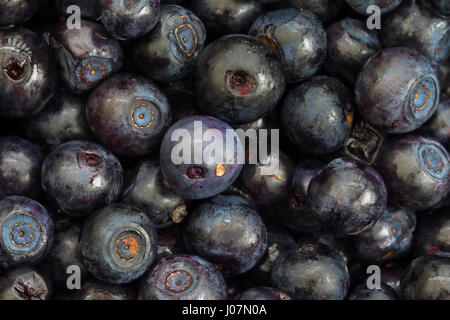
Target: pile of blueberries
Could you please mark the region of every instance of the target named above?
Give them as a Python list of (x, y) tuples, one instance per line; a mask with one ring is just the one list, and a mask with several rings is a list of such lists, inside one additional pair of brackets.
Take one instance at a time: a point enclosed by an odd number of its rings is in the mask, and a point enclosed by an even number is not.
[[(450, 1), (444, 0), (120, 0), (0, 0), (0, 299), (30, 300), (65, 299), (94, 300), (199, 300), (203, 299), (272, 300), (336, 300), (450, 299), (450, 102)], [(198, 159), (183, 149), (181, 156), (191, 161), (176, 163), (177, 133), (184, 132), (194, 137), (188, 147), (204, 147), (211, 143), (197, 136), (198, 123), (215, 138), (233, 131), (230, 158), (244, 160), (217, 162), (214, 157)], [(255, 152), (238, 131), (258, 133), (258, 142), (268, 142), (268, 152)], [(278, 163), (273, 174), (262, 174), (268, 163)]]

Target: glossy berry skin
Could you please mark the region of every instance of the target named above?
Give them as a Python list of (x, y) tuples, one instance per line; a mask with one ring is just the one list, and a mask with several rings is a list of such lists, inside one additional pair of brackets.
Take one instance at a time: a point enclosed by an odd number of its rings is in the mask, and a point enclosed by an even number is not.
[(387, 192), (385, 184), (381, 176), (371, 167), (363, 162), (358, 161), (350, 158), (339, 158), (334, 160), (319, 172), (311, 181), (308, 188), (307, 200), (312, 214), (326, 227), (332, 230), (339, 236), (350, 235), (356, 235), (366, 230), (376, 223), (381, 217), (385, 211), (387, 200)]
[(140, 277), (150, 266), (156, 257), (157, 241), (155, 229), (150, 220), (145, 214), (135, 207), (122, 204), (112, 204), (98, 210), (84, 223), (80, 240), (80, 250), (83, 262), (90, 274), (102, 281), (115, 284), (119, 284), (128, 283)]
[(137, 66), (146, 77), (165, 83), (184, 77), (189, 73), (192, 67), (192, 62), (203, 48), (206, 38), (206, 32), (203, 24), (197, 16), (191, 11), (183, 7), (175, 5), (162, 5), (160, 15), (159, 21), (153, 30), (137, 41), (133, 49), (133, 56)]
[(435, 10), (432, 6), (431, 11), (422, 5), (416, 0), (403, 1), (405, 2), (399, 8), (388, 15), (384, 19), (383, 26), (380, 33), (382, 42), (384, 47), (396, 47), (404, 46), (418, 51), (432, 60), (439, 61), (444, 61), (450, 56), (450, 21), (443, 17), (436, 15)]
[(121, 190), (123, 179), (122, 167), (118, 159), (109, 151), (96, 143), (84, 141), (76, 140), (61, 144), (46, 157), (42, 166), (41, 175), (41, 181), (44, 191), (49, 199), (56, 204), (63, 212), (72, 216), (79, 217), (87, 216), (91, 212), (99, 207), (110, 203), (117, 199)]
[(191, 0), (191, 8), (200, 18), (204, 23), (207, 31), (211, 36), (215, 36), (229, 34), (247, 33), (251, 23), (263, 12), (263, 6), (261, 1), (253, 0), (248, 0), (244, 1), (238, 0), (225, 0), (221, 1), (211, 0)]
[(107, 283), (102, 282), (94, 279), (90, 279), (82, 284), (82, 288), (80, 290), (76, 290), (73, 300), (100, 300), (136, 300), (136, 292), (131, 288), (126, 286)]
[(134, 39), (142, 36), (154, 28), (158, 21), (160, 10), (160, 4), (159, 0), (142, 0), (129, 2), (125, 1), (119, 1), (99, 0), (99, 9), (101, 13), (101, 17), (100, 19), (108, 32), (117, 39), (121, 40)]
[(8, 196), (0, 199), (0, 223), (1, 227), (0, 254), (2, 258), (0, 265), (3, 268), (10, 268), (15, 266), (27, 264), (29, 265), (41, 262), (51, 248), (53, 241), (54, 224), (46, 209), (39, 203), (26, 197), (18, 196)]
[(402, 0), (345, 0), (347, 4), (351, 7), (357, 12), (362, 15), (369, 15), (373, 12), (367, 13), (368, 6), (374, 5), (378, 6), (381, 10), (381, 14), (384, 14), (391, 11), (397, 7), (401, 4)]
[(355, 88), (355, 98), (360, 113), (365, 121), (389, 133), (405, 133), (410, 132), (420, 127), (433, 115), (439, 102), (440, 84), (428, 60), (416, 51), (404, 48), (390, 48), (379, 52), (366, 61), (358, 77)]
[(310, 212), (307, 202), (307, 193), (310, 182), (315, 175), (326, 165), (318, 160), (307, 159), (302, 161), (295, 169), (293, 186), (289, 194), (278, 203), (276, 207), (277, 212), (277, 216), (285, 227), (298, 232), (312, 234), (319, 232), (323, 228), (318, 220)]
[(128, 172), (127, 179), (124, 189), (122, 200), (124, 203), (128, 203), (137, 207), (147, 214), (152, 222), (158, 229), (167, 227), (174, 223), (180, 223), (187, 214), (186, 202), (182, 197), (178, 195), (167, 186), (162, 175), (158, 160), (142, 160)]
[(367, 288), (367, 283), (362, 283), (352, 290), (347, 298), (349, 300), (398, 300), (399, 298), (396, 292), (389, 286), (381, 282), (381, 288), (377, 289), (371, 289)]
[(21, 195), (35, 199), (39, 199), (42, 192), (40, 178), (41, 166), (45, 156), (38, 147), (29, 141), (16, 136), (0, 137), (0, 198), (10, 195)]
[(52, 97), (55, 91), (57, 83), (57, 75), (55, 67), (52, 61), (52, 55), (50, 50), (40, 35), (30, 30), (22, 27), (5, 30), (0, 30), (0, 61), (2, 68), (0, 75), (0, 116), (14, 119), (31, 117), (43, 109), (47, 103)]
[(150, 272), (141, 279), (138, 300), (223, 300), (227, 298), (226, 288), (226, 284), (222, 274), (214, 265), (200, 257), (193, 255), (173, 255), (163, 258), (153, 266)]
[(94, 23), (88, 20), (81, 20), (81, 29), (68, 29), (66, 23), (62, 23), (55, 27), (52, 31), (50, 39), (50, 44), (55, 53), (60, 76), (65, 87), (73, 93), (78, 94), (92, 89), (100, 82), (121, 68), (123, 61), (123, 53), (118, 41), (110, 36), (101, 24)]
[[(244, 160), (244, 153), (242, 144), (236, 133), (229, 131), (231, 135), (229, 140), (226, 136), (226, 131), (232, 129), (229, 125), (217, 119), (207, 116), (193, 116), (183, 119), (174, 124), (167, 132), (162, 140), (160, 152), (160, 159), (161, 171), (170, 188), (174, 190), (177, 194), (186, 199), (201, 199), (211, 197), (222, 192), (235, 182), (239, 175), (242, 169)], [(209, 139), (201, 139), (202, 143), (202, 152), (203, 156), (199, 164), (194, 162), (195, 151), (194, 143), (199, 145), (196, 131), (204, 135), (207, 130), (220, 142), (223, 137), (224, 143), (223, 151), (226, 147), (226, 143), (230, 145), (230, 151), (228, 155), (224, 150), (222, 159), (217, 159), (209, 153), (205, 151), (211, 143)], [(177, 159), (181, 150), (185, 150), (186, 154), (182, 159)], [(178, 135), (183, 133), (182, 138)]]
[(448, 150), (450, 150), (450, 99), (447, 99), (440, 102), (434, 115), (425, 125), (421, 127), (419, 131), (420, 135), (432, 138), (436, 140), (442, 144)]
[(450, 167), (449, 159), (449, 154), (441, 144), (434, 140), (414, 135), (407, 135), (391, 139), (385, 143), (376, 164), (376, 168), (385, 180), (389, 193), (390, 202), (399, 206), (411, 208), (413, 210), (421, 211), (439, 205), (445, 198), (449, 191), (450, 185), (450, 177), (449, 173)]
[(93, 0), (76, 0), (76, 3), (72, 0), (53, 0), (54, 3), (59, 14), (64, 16), (73, 14), (73, 11), (67, 12), (69, 7), (72, 5), (77, 5), (80, 9), (81, 17), (86, 18), (93, 20), (97, 20), (100, 17), (98, 1), (97, 0), (91, 1)]
[(416, 240), (414, 248), (414, 255), (417, 257), (427, 254), (431, 254), (437, 252), (450, 252), (450, 217), (448, 208), (444, 208), (438, 212), (436, 212), (431, 215), (423, 217), (420, 221), (418, 229), (416, 233)]
[(401, 282), (401, 295), (404, 300), (450, 300), (450, 293), (449, 289), (450, 285), (450, 253), (433, 253), (435, 254), (425, 255), (412, 261), (405, 274)]
[(381, 45), (376, 30), (369, 30), (364, 22), (356, 19), (346, 18), (330, 25), (326, 30), (328, 40), (327, 45), (328, 55), (324, 66), (326, 71), (331, 75), (351, 84), (355, 83), (360, 69), (368, 58), (369, 58), (381, 49)]
[(350, 133), (353, 121), (352, 97), (350, 92), (344, 84), (337, 79), (325, 76), (317, 76), (290, 89), (284, 99), (281, 105), (281, 121), (285, 134), (298, 151), (319, 154), (324, 154), (332, 152), (341, 147)]
[(39, 8), (39, 0), (5, 0), (0, 3), (0, 27), (8, 27), (14, 25), (19, 25), (31, 19), (36, 12)]
[(10, 270), (5, 274), (0, 277), (0, 300), (49, 300), (52, 294), (52, 285), (49, 279), (37, 269), (29, 266), (25, 266)]
[(353, 240), (359, 257), (364, 260), (373, 263), (384, 263), (400, 258), (409, 252), (412, 246), (413, 234), (416, 228), (416, 220), (415, 213), (406, 209), (400, 209), (388, 207), (381, 218), (370, 228), (356, 236)]
[[(277, 203), (288, 194), (292, 186), (294, 178), (294, 165), (292, 161), (287, 155), (280, 151), (276, 159), (274, 154), (266, 155), (265, 159), (260, 159), (257, 164), (245, 164), (239, 177), (239, 182), (252, 198), (255, 203), (259, 205), (268, 205)], [(278, 159), (278, 166), (271, 175), (263, 174), (263, 168), (268, 166), (269, 163), (273, 167)]]
[(209, 44), (200, 54), (195, 63), (195, 67), (193, 71), (193, 82), (198, 104), (201, 110), (210, 115), (232, 124), (241, 124), (253, 122), (260, 118), (277, 105), (284, 91), (285, 81), (280, 62), (270, 48), (254, 37), (243, 35), (227, 35)]
[(166, 94), (150, 80), (134, 74), (122, 73), (110, 77), (91, 92), (86, 107), (86, 115), (89, 127), (98, 140), (117, 154), (123, 156), (135, 156), (147, 154), (157, 149), (165, 132), (171, 123), (171, 109)]
[(277, 289), (268, 287), (255, 287), (244, 290), (237, 298), (236, 296), (236, 300), (292, 300), (290, 296), (283, 292)]
[(23, 126), (23, 130), (26, 137), (47, 149), (53, 150), (62, 143), (73, 140), (87, 140), (91, 139), (92, 134), (87, 124), (85, 113), (86, 97), (74, 95), (60, 89), (53, 97), (42, 111), (30, 119)]
[(254, 267), (264, 254), (267, 247), (267, 233), (266, 228), (261, 218), (258, 214), (242, 197), (230, 195), (228, 196), (219, 195), (202, 204), (198, 207), (189, 215), (186, 223), (183, 229), (183, 235), (184, 243), (196, 254), (217, 265), (222, 272), (226, 275), (234, 275), (243, 273)]
[(301, 9), (305, 9), (310, 11), (316, 15), (319, 19), (321, 21), (325, 23), (334, 20), (339, 14), (343, 7), (343, 0), (287, 0), (279, 2), (284, 7), (295, 7)]
[(298, 244), (297, 248), (283, 254), (276, 262), (272, 275), (272, 280), (273, 286), (290, 295), (293, 299), (302, 300), (342, 300), (346, 297), (350, 284), (350, 277), (345, 263), (342, 257), (338, 253), (322, 243), (314, 242), (305, 242)]
[(250, 29), (249, 34), (259, 39), (269, 46), (281, 59), (283, 71), (287, 82), (292, 83), (298, 82), (310, 77), (316, 73), (325, 61), (327, 46), (326, 34), (320, 22), (315, 15), (306, 10), (301, 10), (294, 8), (289, 8), (272, 11), (268, 11), (256, 19)]

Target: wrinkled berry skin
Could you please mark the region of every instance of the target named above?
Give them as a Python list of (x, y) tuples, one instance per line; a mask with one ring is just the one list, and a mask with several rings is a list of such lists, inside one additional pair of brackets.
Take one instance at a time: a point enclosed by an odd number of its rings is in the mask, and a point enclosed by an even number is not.
[[(167, 132), (162, 140), (160, 152), (160, 163), (163, 176), (171, 188), (182, 197), (186, 199), (201, 199), (211, 197), (222, 192), (230, 186), (238, 177), (242, 169), (244, 160), (244, 153), (242, 144), (236, 133), (232, 131), (231, 140), (226, 137), (226, 131), (232, 129), (229, 125), (217, 119), (207, 116), (193, 116), (183, 119), (174, 124)], [(196, 128), (199, 128), (198, 132), (204, 135), (207, 130), (220, 142), (223, 137), (223, 157), (220, 159), (215, 159), (210, 153), (206, 152), (211, 143), (208, 138), (202, 139), (202, 149), (203, 157), (200, 163), (194, 163), (195, 149), (194, 144), (199, 145), (196, 135)], [(180, 150), (187, 150), (182, 152), (191, 155), (179, 159)], [(226, 154), (225, 150), (228, 143), (233, 154)], [(176, 165), (175, 160), (182, 163)]]
[(54, 224), (46, 209), (39, 203), (26, 197), (18, 196), (8, 196), (0, 200), (0, 222), (1, 228), (0, 251), (1, 260), (0, 267), (7, 268), (25, 264), (29, 265), (39, 263), (45, 258), (53, 243)]
[(41, 181), (44, 191), (49, 199), (58, 205), (61, 210), (67, 214), (77, 217), (82, 217), (87, 215), (96, 208), (110, 203), (117, 199), (121, 190), (123, 179), (122, 167), (118, 159), (109, 151), (96, 143), (76, 140), (65, 143), (59, 146), (46, 157), (43, 163), (41, 173)]
[(332, 152), (340, 148), (344, 143), (351, 131), (353, 120), (352, 98), (351, 93), (345, 85), (337, 79), (325, 76), (317, 76), (290, 89), (284, 99), (281, 105), (281, 122), (286, 136), (294, 145), (297, 151), (319, 154), (324, 154)]
[(23, 125), (23, 129), (25, 136), (47, 149), (53, 150), (62, 143), (73, 140), (90, 140), (92, 135), (87, 124), (85, 112), (86, 99), (82, 96), (74, 95), (60, 89), (54, 96), (42, 111), (30, 119)]
[(254, 37), (243, 35), (227, 35), (208, 45), (200, 54), (195, 62), (193, 73), (193, 82), (198, 104), (201, 110), (210, 115), (232, 124), (240, 124), (249, 123), (257, 120), (277, 105), (284, 91), (285, 81), (281, 65), (270, 48)]
[(354, 84), (361, 68), (368, 58), (369, 58), (381, 49), (381, 45), (376, 30), (369, 30), (364, 22), (356, 19), (346, 18), (330, 25), (326, 30), (328, 40), (327, 45), (328, 55), (324, 67), (329, 74), (338, 78), (350, 84)]
[(42, 192), (40, 178), (41, 166), (45, 156), (38, 147), (29, 141), (15, 136), (0, 137), (0, 198), (10, 195), (21, 195), (35, 199), (39, 199)]
[(165, 83), (182, 78), (188, 74), (192, 67), (192, 63), (199, 53), (203, 48), (206, 38), (206, 32), (203, 24), (197, 16), (191, 11), (183, 7), (175, 5), (162, 5), (159, 21), (155, 28), (136, 43), (133, 49), (133, 56), (137, 66), (146, 77)]
[(450, 172), (449, 154), (441, 144), (434, 140), (413, 135), (407, 135), (396, 138), (392, 138), (385, 143), (375, 166), (385, 180), (389, 193), (389, 198), (390, 202), (399, 206), (410, 208), (419, 211), (438, 206), (445, 198), (449, 191), (450, 185)]
[(367, 13), (367, 10), (369, 6), (374, 5), (378, 6), (381, 10), (381, 14), (384, 14), (391, 11), (397, 7), (401, 4), (402, 0), (345, 0), (347, 4), (351, 7), (357, 12), (362, 15), (369, 15), (373, 13), (374, 12)]
[(381, 283), (381, 288), (377, 289), (371, 289), (367, 288), (367, 284), (364, 282), (352, 290), (347, 298), (349, 300), (398, 300), (399, 298), (396, 292), (389, 286), (387, 284)]
[[(239, 177), (239, 182), (252, 198), (255, 203), (259, 205), (268, 205), (277, 203), (288, 194), (292, 186), (294, 178), (294, 165), (292, 161), (287, 155), (282, 152), (279, 152), (277, 160), (274, 154), (267, 155), (256, 164), (245, 164)], [(268, 165), (274, 166), (278, 159), (277, 167), (272, 174), (267, 175), (263, 173), (264, 167), (268, 170)]]
[(311, 213), (307, 204), (307, 192), (311, 179), (326, 165), (318, 160), (307, 159), (302, 161), (295, 169), (293, 186), (289, 194), (278, 203), (276, 207), (278, 217), (284, 226), (292, 230), (304, 233), (313, 234), (322, 230), (321, 224)]
[(129, 287), (121, 285), (117, 285), (108, 283), (101, 282), (95, 279), (91, 279), (82, 283), (81, 290), (77, 290), (72, 300), (136, 300), (136, 295), (135, 290)]
[(350, 284), (350, 277), (345, 263), (342, 257), (338, 253), (322, 243), (314, 242), (307, 242), (298, 244), (297, 248), (287, 252), (280, 257), (275, 264), (272, 276), (272, 280), (273, 286), (289, 294), (293, 299), (302, 300), (342, 300), (346, 297)]
[(183, 230), (184, 243), (196, 254), (201, 256), (218, 266), (221, 271), (226, 275), (234, 275), (243, 273), (254, 267), (264, 254), (267, 247), (267, 233), (266, 228), (261, 218), (255, 210), (241, 197), (232, 195), (228, 196), (219, 195), (202, 204), (189, 215)]
[[(287, 8), (273, 11), (269, 11), (258, 17), (251, 27), (249, 33), (267, 44), (281, 59), (283, 72), (288, 83), (295, 83), (310, 77), (317, 73), (325, 60), (327, 49), (327, 40), (326, 33), (317, 17), (309, 11), (292, 8)], [(304, 43), (308, 43), (307, 48)]]
[(28, 29), (21, 27), (5, 30), (0, 30), (0, 61), (2, 69), (0, 73), (0, 116), (14, 119), (31, 117), (43, 109), (47, 103), (52, 97), (55, 91), (57, 83), (57, 73), (52, 58), (51, 51), (45, 43), (40, 35)]
[(121, 284), (128, 283), (140, 277), (150, 266), (153, 262), (156, 256), (157, 244), (156, 232), (149, 218), (145, 214), (135, 207), (122, 204), (112, 204), (98, 210), (84, 223), (80, 240), (80, 250), (84, 264), (91, 275), (102, 281), (115, 284)]
[(142, 0), (129, 2), (125, 1), (121, 1), (99, 0), (99, 9), (101, 13), (101, 21), (108, 32), (117, 39), (121, 40), (134, 39), (142, 36), (154, 28), (158, 21), (160, 10), (160, 4), (159, 0)]
[(390, 48), (381, 51), (367, 60), (358, 77), (355, 88), (355, 99), (360, 113), (365, 121), (389, 133), (405, 133), (413, 131), (423, 125), (434, 113), (439, 102), (440, 84), (428, 60), (416, 51), (404, 48)]
[(431, 254), (435, 252), (450, 252), (450, 209), (446, 208), (438, 212), (432, 214), (432, 215), (423, 217), (420, 221), (416, 235), (416, 241), (414, 249), (414, 255), (417, 257), (427, 254)]
[(111, 76), (91, 92), (86, 107), (86, 115), (89, 127), (99, 141), (117, 154), (123, 156), (135, 156), (147, 154), (158, 148), (164, 133), (168, 128), (171, 122), (171, 109), (166, 94), (150, 80), (134, 74), (122, 73)]
[(338, 158), (330, 163), (317, 174), (311, 181), (308, 188), (307, 201), (312, 214), (325, 226), (332, 230), (339, 236), (359, 234), (374, 225), (381, 217), (386, 209), (387, 199), (387, 193), (385, 184), (381, 176), (371, 167), (363, 162), (358, 161), (350, 158)]
[(61, 15), (65, 16), (73, 14), (73, 11), (67, 12), (68, 7), (72, 5), (77, 5), (80, 9), (80, 13), (83, 18), (88, 18), (94, 20), (100, 17), (99, 11), (98, 0), (75, 0), (77, 1), (69, 0), (53, 0), (55, 4), (56, 8)]
[(123, 53), (118, 41), (109, 35), (102, 25), (86, 20), (81, 20), (81, 29), (68, 29), (66, 23), (62, 23), (55, 27), (52, 31), (50, 39), (50, 45), (55, 53), (60, 76), (65, 87), (73, 93), (78, 94), (90, 90), (107, 77), (121, 68), (123, 61)]
[(165, 184), (158, 161), (156, 160), (143, 160), (128, 172), (128, 180), (125, 185), (122, 201), (140, 208), (143, 212), (147, 214), (152, 222), (158, 229), (167, 227), (174, 223), (179, 223), (187, 214), (187, 210), (185, 200), (174, 192)]
[(450, 151), (450, 98), (440, 102), (434, 115), (425, 125), (421, 127), (419, 133), (423, 136), (432, 138), (443, 144), (446, 149)]
[(370, 228), (356, 236), (353, 240), (359, 257), (364, 260), (369, 262), (378, 263), (391, 261), (403, 256), (409, 252), (412, 246), (413, 233), (416, 227), (416, 220), (415, 213), (406, 209), (400, 209), (388, 207), (381, 218)]
[(0, 27), (8, 27), (14, 25), (19, 25), (31, 19), (36, 12), (39, 8), (39, 0), (5, 0), (0, 3)]
[(193, 0), (191, 3), (191, 8), (200, 18), (205, 24), (207, 32), (212, 36), (217, 36), (227, 34), (247, 33), (249, 28), (252, 23), (263, 11), (263, 4), (257, 0), (248, 0), (244, 1), (238, 0), (223, 0), (219, 1), (213, 0)]
[(0, 277), (0, 300), (49, 300), (52, 294), (52, 285), (49, 279), (37, 269), (29, 266), (19, 267), (8, 272)]
[(138, 300), (223, 300), (227, 298), (226, 288), (226, 284), (222, 274), (214, 265), (200, 257), (192, 255), (173, 255), (163, 258), (153, 266), (150, 272), (142, 278), (138, 295)]
[(380, 31), (380, 36), (384, 47), (398, 47), (402, 46), (417, 50), (431, 60), (440, 61), (444, 61), (450, 56), (450, 20), (435, 14), (435, 9), (431, 7), (432, 11), (419, 4), (417, 0), (410, 0), (404, 2), (399, 8), (388, 15), (384, 19), (383, 26)]
[(284, 7), (295, 7), (301, 9), (306, 9), (310, 11), (316, 15), (323, 23), (329, 22), (335, 19), (339, 15), (341, 10), (343, 6), (343, 0), (286, 0), (279, 3)]
[(404, 277), (401, 282), (401, 295), (404, 300), (450, 300), (450, 253), (433, 253), (435, 254), (425, 255), (412, 261)]
[(277, 289), (268, 287), (254, 287), (245, 290), (236, 297), (236, 300), (292, 300), (290, 296), (283, 292)]

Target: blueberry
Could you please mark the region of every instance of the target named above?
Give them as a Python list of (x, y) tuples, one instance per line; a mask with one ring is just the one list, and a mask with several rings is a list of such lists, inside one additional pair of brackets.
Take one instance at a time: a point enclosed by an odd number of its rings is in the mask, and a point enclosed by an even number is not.
[(159, 229), (157, 232), (157, 244), (158, 244), (156, 261), (166, 256), (180, 254), (184, 252), (184, 246), (182, 242), (181, 235), (181, 231), (178, 225), (174, 225), (163, 229)]
[(138, 299), (143, 300), (223, 300), (227, 297), (225, 280), (219, 270), (212, 264), (198, 256), (188, 255), (172, 255), (162, 259), (152, 267), (151, 271), (141, 279)]
[(197, 114), (195, 96), (193, 90), (193, 86), (191, 77), (187, 77), (172, 81), (166, 84), (163, 88), (166, 93), (169, 100), (172, 111), (172, 122), (174, 123), (182, 119)]
[(158, 21), (160, 12), (160, 0), (138, 0), (122, 2), (114, 2), (107, 0), (99, 0), (99, 9), (101, 13), (101, 20), (104, 26), (111, 35), (119, 40), (134, 39), (142, 36), (154, 28)]
[[(396, 295), (400, 295), (400, 284), (401, 280), (405, 273), (406, 267), (403, 263), (399, 263), (389, 266), (383, 266), (381, 269), (381, 281), (392, 288), (398, 294)], [(405, 260), (408, 261), (408, 259)]]
[(297, 151), (319, 154), (326, 154), (337, 150), (342, 146), (350, 133), (353, 121), (352, 97), (351, 93), (343, 83), (334, 78), (323, 76), (317, 76), (290, 89), (287, 94), (282, 103), (281, 116), (282, 127), (286, 136), (294, 145)]
[(5, 0), (0, 3), (0, 27), (8, 27), (12, 25), (17, 25), (22, 24), (26, 22), (32, 18), (34, 14), (38, 11), (39, 7), (39, 0), (18, 0), (10, 1)]
[(83, 282), (82, 288), (76, 291), (73, 300), (136, 300), (136, 292), (131, 287), (106, 283), (93, 279)]
[(285, 293), (277, 289), (268, 287), (254, 287), (245, 290), (244, 292), (240, 293), (236, 300), (291, 300), (291, 297)]
[(175, 5), (162, 5), (161, 9), (159, 22), (154, 29), (142, 38), (137, 40), (135, 45), (132, 50), (134, 59), (138, 68), (147, 77), (163, 82), (167, 82), (182, 78), (190, 72), (192, 63), (202, 49), (206, 39), (206, 33), (202, 21), (191, 11), (183, 7)]
[(323, 224), (325, 228), (332, 230), (339, 236), (350, 235), (355, 235), (360, 233), (374, 225), (382, 216), (386, 207), (387, 199), (387, 193), (385, 184), (381, 176), (370, 166), (362, 162), (348, 158), (340, 158), (334, 160), (319, 172), (311, 181), (308, 188), (307, 201), (312, 214)]
[(7, 268), (27, 264), (36, 264), (42, 261), (48, 253), (53, 243), (54, 224), (46, 209), (39, 203), (26, 197), (18, 196), (9, 196), (0, 199), (0, 222), (1, 228), (0, 251), (1, 258), (0, 267)]
[(431, 254), (437, 252), (450, 252), (450, 220), (449, 209), (445, 208), (429, 216), (426, 216), (421, 219), (416, 234), (416, 241), (414, 249), (414, 255), (418, 257), (427, 254)]
[(369, 289), (366, 283), (362, 283), (352, 290), (348, 296), (348, 300), (398, 300), (399, 298), (396, 292), (389, 286), (381, 282), (381, 288)]
[(38, 147), (29, 141), (16, 136), (0, 137), (0, 197), (4, 197), (10, 195), (21, 195), (35, 199), (39, 199), (42, 193), (40, 178), (41, 166), (45, 156)]
[(283, 72), (288, 83), (297, 82), (308, 78), (314, 75), (319, 69), (325, 60), (327, 48), (327, 39), (325, 31), (315, 15), (309, 11), (292, 8), (287, 8), (273, 11), (269, 11), (260, 16), (253, 24), (250, 29), (249, 34), (258, 38), (270, 47), (275, 53), (281, 57)]
[(447, 18), (439, 16), (435, 14), (435, 9), (429, 10), (415, 0), (411, 1), (406, 1), (396, 10), (384, 17), (383, 26), (380, 31), (381, 39), (384, 47), (389, 47), (404, 46), (418, 51), (432, 60), (441, 61), (446, 61), (450, 54), (450, 22)]
[(52, 285), (49, 279), (36, 268), (27, 266), (29, 267), (21, 267), (11, 270), (0, 277), (0, 300), (49, 300), (52, 294)]
[(267, 233), (266, 228), (261, 218), (258, 214), (242, 197), (230, 195), (227, 196), (219, 195), (202, 204), (189, 215), (183, 229), (183, 236), (185, 245), (187, 245), (191, 251), (200, 256), (217, 265), (222, 272), (226, 275), (234, 275), (243, 273), (254, 267), (264, 254), (267, 248)]
[(284, 1), (280, 1), (281, 5), (288, 7), (294, 7), (302, 9), (306, 9), (310, 11), (316, 15), (323, 23), (329, 22), (335, 19), (340, 13), (343, 8), (343, 0), (286, 0)]
[(389, 193), (390, 202), (399, 206), (406, 207), (419, 211), (438, 206), (448, 194), (450, 186), (450, 177), (449, 173), (450, 167), (449, 159), (449, 154), (441, 144), (434, 140), (414, 135), (406, 135), (391, 139), (385, 143), (376, 164), (376, 167), (385, 180)]
[(155, 229), (148, 217), (142, 212), (134, 207), (122, 204), (112, 204), (96, 211), (84, 224), (81, 235), (80, 244), (80, 250), (83, 262), (90, 274), (98, 279), (109, 283), (118, 284), (128, 283), (139, 278), (151, 265), (155, 259), (157, 247), (157, 242)]
[[(228, 124), (208, 116), (193, 116), (183, 119), (174, 124), (166, 133), (161, 144), (160, 155), (161, 171), (170, 188), (185, 199), (198, 199), (207, 198), (219, 194), (230, 186), (238, 177), (241, 171), (244, 155), (242, 144), (237, 134), (231, 131), (231, 136), (227, 137), (227, 130), (233, 130)], [(217, 139), (213, 145), (218, 150), (222, 145), (223, 156), (206, 152), (211, 143), (208, 138), (198, 140), (197, 133), (204, 134), (208, 131)], [(202, 158), (198, 159), (198, 152), (199, 146)], [(188, 134), (188, 137), (178, 135), (182, 133)], [(175, 161), (174, 157), (182, 157)], [(227, 144), (230, 147), (227, 152)]]
[(425, 255), (420, 257), (412, 261), (405, 274), (401, 282), (401, 295), (403, 299), (410, 300), (450, 300), (450, 294), (449, 288), (450, 284), (450, 253), (433, 253), (435, 254)]
[(450, 99), (447, 99), (440, 102), (434, 115), (425, 125), (421, 127), (419, 133), (423, 136), (432, 138), (442, 144), (448, 151), (450, 148)]
[(439, 9), (441, 13), (448, 16), (449, 14), (450, 16), (450, 4), (448, 1), (444, 0), (431, 0), (431, 4), (432, 3)]
[(23, 123), (23, 129), (25, 136), (48, 149), (54, 149), (61, 144), (73, 140), (90, 140), (92, 135), (87, 124), (85, 113), (86, 97), (73, 95), (63, 90), (59, 90), (42, 111)]
[(99, 10), (98, 0), (75, 0), (77, 1), (69, 0), (53, 0), (54, 3), (59, 14), (64, 16), (68, 15), (73, 14), (73, 10), (68, 12), (68, 8), (73, 5), (79, 6), (80, 10), (81, 17), (90, 19), (95, 20), (100, 17)]
[(390, 48), (379, 52), (367, 60), (358, 77), (355, 88), (355, 96), (359, 111), (365, 121), (389, 133), (403, 133), (410, 132), (420, 127), (433, 115), (439, 102), (440, 84), (427, 58), (413, 50), (404, 48)]
[(402, 0), (345, 0), (347, 4), (351, 7), (357, 12), (362, 15), (368, 15), (372, 13), (373, 12), (367, 12), (367, 10), (370, 6), (374, 5), (378, 6), (381, 10), (381, 14), (384, 14), (391, 11), (397, 7), (401, 4)]
[(330, 25), (326, 30), (328, 42), (327, 47), (328, 55), (324, 67), (329, 74), (338, 78), (350, 84), (354, 84), (358, 74), (365, 61), (381, 49), (381, 45), (376, 30), (368, 30), (366, 24), (360, 20), (349, 18), (345, 18)]
[(2, 71), (0, 74), (0, 116), (7, 118), (23, 118), (30, 117), (41, 111), (52, 97), (55, 91), (57, 83), (57, 74), (52, 59), (51, 51), (45, 43), (40, 35), (28, 29), (21, 27), (5, 30), (0, 30), (0, 60)]
[(249, 123), (257, 120), (277, 105), (284, 91), (285, 81), (281, 65), (272, 50), (262, 42), (253, 37), (244, 35), (227, 35), (209, 44), (200, 54), (195, 63), (193, 74), (194, 87), (200, 109), (210, 115), (233, 124), (240, 124)]
[(296, 248), (285, 253), (278, 259), (274, 267), (272, 275), (272, 280), (273, 286), (285, 292), (295, 299), (306, 300), (342, 300), (346, 297), (350, 284), (350, 279), (347, 267), (343, 259), (338, 253), (322, 243), (314, 242), (305, 242), (299, 244)]
[(403, 256), (409, 252), (412, 246), (413, 233), (416, 227), (416, 218), (414, 212), (404, 209), (388, 207), (379, 221), (369, 229), (356, 236), (353, 240), (359, 257), (366, 261), (376, 263), (391, 261)]
[(239, 0), (223, 0), (219, 1), (213, 0), (193, 0), (191, 3), (191, 8), (200, 18), (205, 24), (208, 33), (215, 36), (227, 34), (242, 33), (247, 33), (248, 30), (251, 24), (263, 11), (263, 6), (261, 2), (257, 0), (247, 0), (243, 1)]
[(60, 76), (65, 87), (74, 93), (78, 94), (92, 89), (100, 82), (116, 71), (120, 69), (123, 63), (123, 53), (118, 40), (112, 38), (106, 31), (102, 25), (86, 20), (81, 20), (81, 29), (69, 29), (65, 23), (61, 23), (52, 30), (50, 40), (50, 44), (55, 53)]
[(166, 94), (150, 80), (134, 74), (122, 73), (111, 76), (91, 92), (86, 107), (86, 114), (89, 127), (99, 141), (120, 156), (135, 156), (147, 154), (158, 148), (164, 133), (168, 128), (171, 122), (171, 110)]
[(180, 223), (187, 214), (187, 209), (185, 200), (170, 189), (166, 184), (162, 175), (158, 160), (141, 160), (135, 167), (131, 169), (128, 175), (128, 180), (125, 185), (122, 201), (133, 205), (140, 208), (143, 212), (147, 214), (154, 225), (158, 228), (164, 228), (174, 223)]
[(118, 198), (123, 182), (122, 166), (116, 157), (109, 151), (96, 143), (76, 140), (68, 142), (59, 146), (46, 157), (43, 163), (41, 173), (41, 180), (42, 186), (48, 198), (58, 205), (63, 212), (76, 217), (82, 217), (87, 215), (96, 208), (110, 203)]

